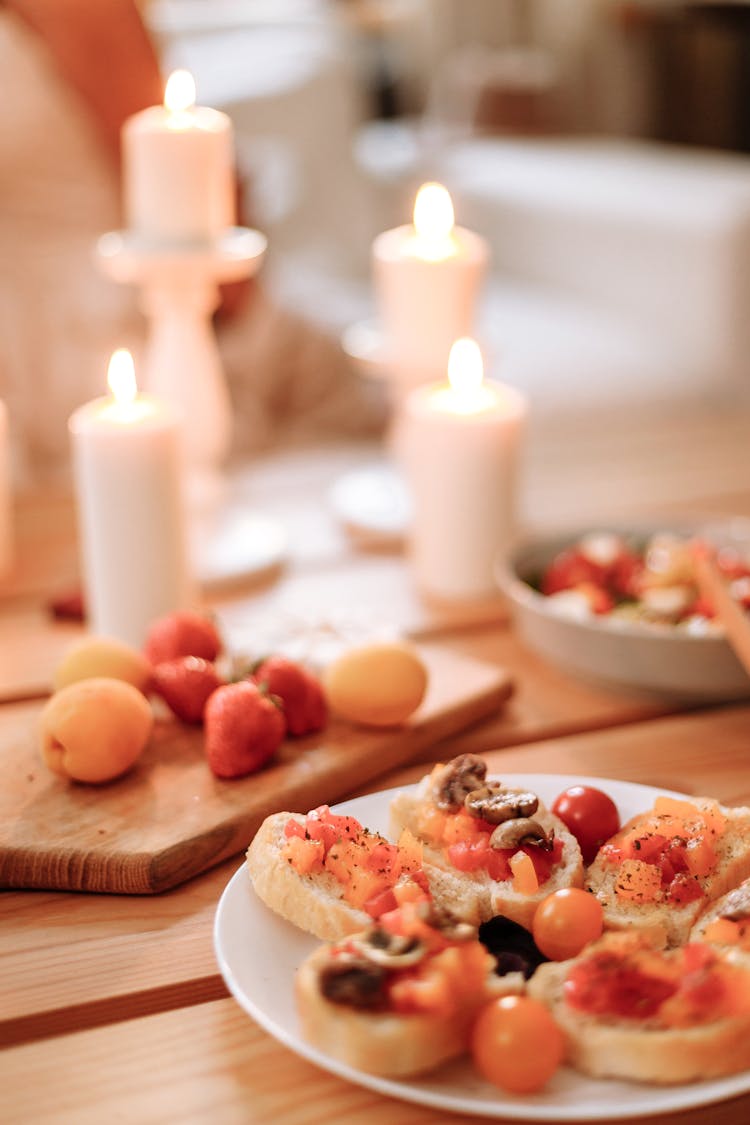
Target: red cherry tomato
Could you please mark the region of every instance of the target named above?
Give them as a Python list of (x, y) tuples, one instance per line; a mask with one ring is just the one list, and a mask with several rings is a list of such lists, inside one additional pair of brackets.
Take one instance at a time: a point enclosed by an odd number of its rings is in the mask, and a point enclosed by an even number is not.
[(593, 894), (579, 888), (567, 887), (552, 893), (540, 903), (534, 915), (532, 932), (535, 943), (541, 952), (552, 960), (561, 961), (577, 956), (588, 943), (600, 937), (603, 929), (603, 907)]
[(620, 818), (616, 805), (608, 795), (597, 788), (584, 785), (574, 785), (559, 794), (551, 807), (551, 811), (561, 820), (578, 841), (585, 864), (592, 862), (600, 846), (620, 829)]
[(490, 1003), (480, 1012), (472, 1033), (472, 1054), (477, 1069), (488, 1081), (506, 1091), (520, 1094), (535, 1092), (543, 1087), (561, 1063), (564, 1052), (563, 1035), (548, 1009), (540, 1002), (529, 997), (513, 995), (502, 997)]

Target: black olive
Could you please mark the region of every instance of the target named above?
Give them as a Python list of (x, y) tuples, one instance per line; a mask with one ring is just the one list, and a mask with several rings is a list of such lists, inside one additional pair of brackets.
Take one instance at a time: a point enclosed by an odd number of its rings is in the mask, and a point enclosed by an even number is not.
[(479, 939), (496, 958), (497, 962), (496, 972), (502, 976), (508, 973), (520, 971), (527, 980), (532, 976), (538, 965), (548, 960), (539, 950), (530, 932), (517, 923), (502, 915), (498, 915), (480, 925), (478, 933)]

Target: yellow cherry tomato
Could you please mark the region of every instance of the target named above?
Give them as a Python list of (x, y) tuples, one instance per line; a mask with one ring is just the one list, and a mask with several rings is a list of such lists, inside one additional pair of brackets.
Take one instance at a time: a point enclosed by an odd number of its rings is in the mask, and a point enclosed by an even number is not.
[(475, 1065), (484, 1078), (507, 1092), (521, 1094), (532, 1093), (542, 1088), (553, 1075), (562, 1061), (564, 1053), (564, 1037), (552, 1015), (541, 1002), (526, 996), (512, 995), (494, 1000), (482, 1009), (474, 1026), (472, 1036), (472, 1052)]
[(601, 936), (603, 928), (603, 908), (598, 899), (592, 894), (582, 889), (571, 887), (557, 890), (546, 897), (537, 908), (533, 920), (532, 931), (537, 947), (549, 960), (560, 961), (574, 957), (590, 942)]

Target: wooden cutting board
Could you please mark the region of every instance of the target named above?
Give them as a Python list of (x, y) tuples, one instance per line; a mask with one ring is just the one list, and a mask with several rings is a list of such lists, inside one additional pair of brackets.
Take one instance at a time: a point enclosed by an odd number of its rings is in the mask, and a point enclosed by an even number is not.
[(0, 794), (0, 888), (33, 888), (139, 894), (157, 893), (174, 887), (232, 855), (244, 851), (264, 817), (278, 810), (306, 811), (322, 803), (330, 803), (397, 765), (409, 762), (421, 749), (497, 712), (512, 692), (512, 681), (506, 672), (434, 644), (418, 647), (429, 669), (429, 688), (422, 706), (404, 728), (374, 731), (333, 720), (322, 734), (285, 742), (273, 763), (255, 775), (231, 782), (215, 779), (204, 760), (202, 731), (170, 721), (158, 721), (149, 747), (129, 775), (101, 787), (68, 783), (49, 772), (39, 757), (34, 728), (42, 703), (7, 704), (0, 708), (0, 762), (3, 778)]

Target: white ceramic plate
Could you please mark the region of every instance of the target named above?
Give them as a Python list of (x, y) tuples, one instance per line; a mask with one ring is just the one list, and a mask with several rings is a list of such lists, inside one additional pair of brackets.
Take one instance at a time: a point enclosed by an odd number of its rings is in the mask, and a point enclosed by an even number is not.
[(529, 539), (516, 547), (508, 559), (500, 559), (496, 569), (498, 584), (509, 600), (519, 632), (526, 643), (538, 653), (569, 672), (618, 687), (689, 702), (710, 702), (750, 698), (750, 678), (722, 633), (692, 634), (675, 626), (647, 624), (604, 615), (579, 619), (559, 614), (551, 601), (531, 585), (560, 550), (579, 540), (586, 531), (612, 531), (642, 541), (655, 532), (670, 529), (686, 536), (697, 534), (718, 542), (750, 543), (750, 520), (738, 519), (720, 522), (703, 521), (675, 526), (665, 522), (629, 526), (617, 525), (573, 530), (567, 533)]
[[(270, 1034), (295, 1053), (342, 1078), (386, 1095), (437, 1109), (483, 1117), (504, 1117), (534, 1121), (589, 1121), (666, 1113), (718, 1101), (750, 1091), (750, 1070), (722, 1080), (666, 1088), (587, 1079), (564, 1067), (555, 1075), (543, 1092), (529, 1096), (505, 1095), (479, 1077), (468, 1060), (459, 1060), (417, 1080), (397, 1081), (376, 1078), (334, 1060), (301, 1039), (294, 1003), (293, 980), (296, 967), (320, 943), (272, 913), (255, 895), (243, 863), (226, 888), (217, 907), (214, 930), (215, 953), (226, 984), (240, 1005)], [(623, 782), (558, 775), (502, 775), (505, 783), (532, 788), (548, 804), (573, 782), (592, 784), (606, 790), (616, 802), (623, 819), (649, 807), (658, 790)], [(334, 810), (356, 816), (365, 826), (386, 834), (389, 804), (393, 789), (344, 803)]]

